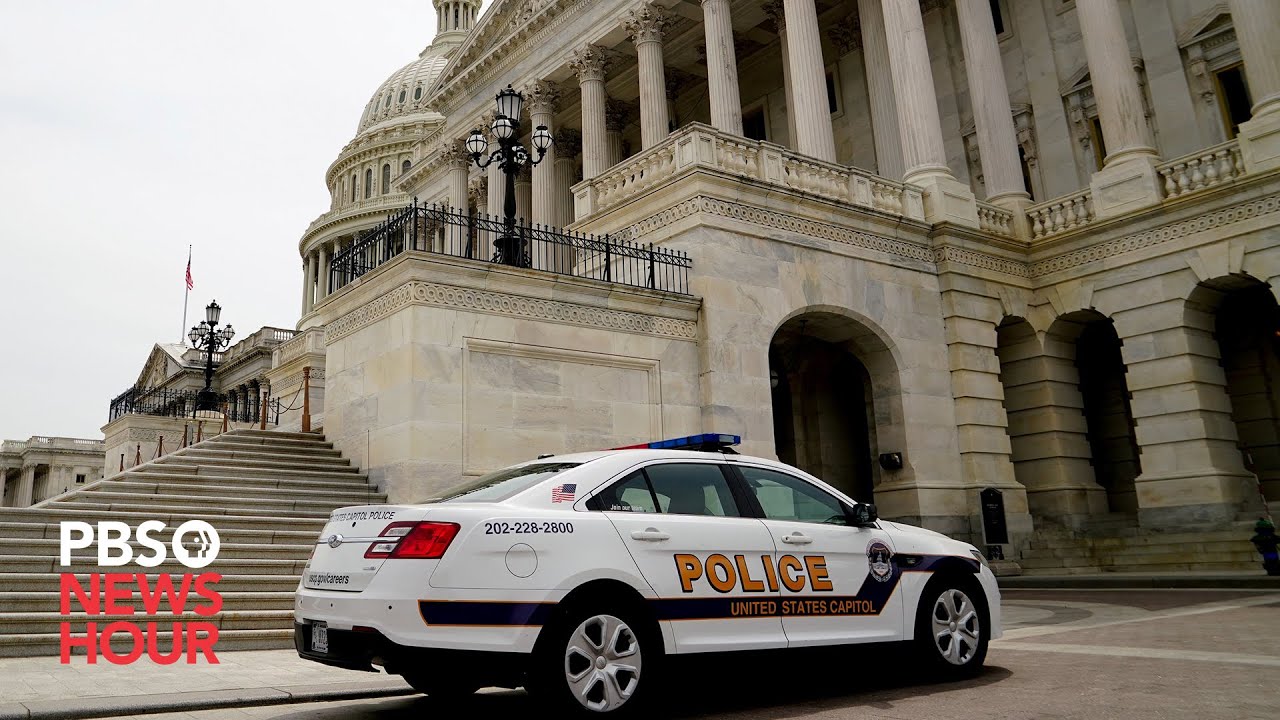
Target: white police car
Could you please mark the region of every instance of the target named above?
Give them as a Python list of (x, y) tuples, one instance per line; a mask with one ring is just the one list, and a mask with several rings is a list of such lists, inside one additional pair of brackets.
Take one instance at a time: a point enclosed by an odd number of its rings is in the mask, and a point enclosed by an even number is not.
[(542, 458), (492, 473), (422, 504), (350, 507), (334, 511), (316, 546), (297, 593), (295, 643), (301, 657), (337, 667), (402, 674), (413, 687), (430, 695), (468, 694), (483, 686), (524, 687), (569, 709), (605, 713), (636, 706), (668, 655), (894, 641), (910, 642), (922, 661), (939, 675), (961, 676), (979, 670), (990, 639), (1000, 636), (1000, 603), (996, 580), (976, 548), (931, 531), (877, 519), (874, 506), (856, 503), (820, 480), (779, 462), (731, 454), (736, 436), (704, 435), (623, 449)]

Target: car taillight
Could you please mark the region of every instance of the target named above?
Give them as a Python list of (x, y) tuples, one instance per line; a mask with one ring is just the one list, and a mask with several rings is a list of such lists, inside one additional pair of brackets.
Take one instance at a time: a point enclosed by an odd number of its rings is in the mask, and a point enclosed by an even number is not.
[(398, 522), (390, 524), (378, 536), (388, 538), (371, 544), (363, 557), (371, 559), (438, 559), (443, 555), (461, 527), (456, 523), (434, 522)]

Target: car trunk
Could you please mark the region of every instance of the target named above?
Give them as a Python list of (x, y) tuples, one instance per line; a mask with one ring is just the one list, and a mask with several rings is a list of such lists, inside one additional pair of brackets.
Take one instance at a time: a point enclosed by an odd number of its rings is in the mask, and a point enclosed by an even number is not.
[[(386, 560), (385, 557), (366, 557), (366, 553), (377, 543), (395, 543), (399, 538), (383, 536), (384, 531), (393, 524), (408, 523), (425, 519), (431, 508), (421, 506), (371, 505), (340, 508), (332, 513), (318, 540), (303, 575), (303, 586), (309, 589), (351, 592), (360, 592), (366, 588)], [(415, 560), (421, 562), (435, 564), (438, 560)]]

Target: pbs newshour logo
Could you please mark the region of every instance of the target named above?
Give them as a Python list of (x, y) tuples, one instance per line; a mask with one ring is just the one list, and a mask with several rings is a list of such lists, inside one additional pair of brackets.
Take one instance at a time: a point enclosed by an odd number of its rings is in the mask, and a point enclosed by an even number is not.
[[(155, 572), (170, 556), (188, 570), (202, 570), (216, 560), (221, 544), (217, 529), (203, 520), (187, 520), (166, 535), (166, 523), (152, 519), (133, 527), (121, 521), (100, 521), (95, 524), (79, 521), (60, 522), (60, 565), (65, 569), (77, 562), (97, 568), (111, 568), (135, 565), (143, 570), (135, 572), (90, 572), (84, 577), (71, 570), (60, 574), (60, 614), (66, 619), (60, 623), (61, 663), (69, 663), (73, 648), (83, 648), (89, 664), (95, 664), (99, 655), (111, 664), (131, 664), (145, 655), (156, 664), (198, 663), (200, 658), (217, 665), (215, 649), (219, 629), (206, 619), (221, 611), (222, 596), (214, 587), (222, 578), (217, 572)], [(90, 618), (105, 616), (137, 616), (138, 621), (115, 619), (102, 624)], [(92, 550), (87, 556), (72, 557), (75, 551)], [(75, 612), (86, 616), (81, 625)], [(131, 539), (140, 547), (136, 554)]]

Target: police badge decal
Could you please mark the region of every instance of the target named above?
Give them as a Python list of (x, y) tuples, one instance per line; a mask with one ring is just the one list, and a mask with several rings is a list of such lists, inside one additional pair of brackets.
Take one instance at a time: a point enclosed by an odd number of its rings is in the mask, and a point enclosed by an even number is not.
[(878, 540), (872, 540), (867, 548), (870, 577), (879, 582), (889, 582), (892, 577), (892, 567), (891, 560), (892, 552), (885, 542)]

